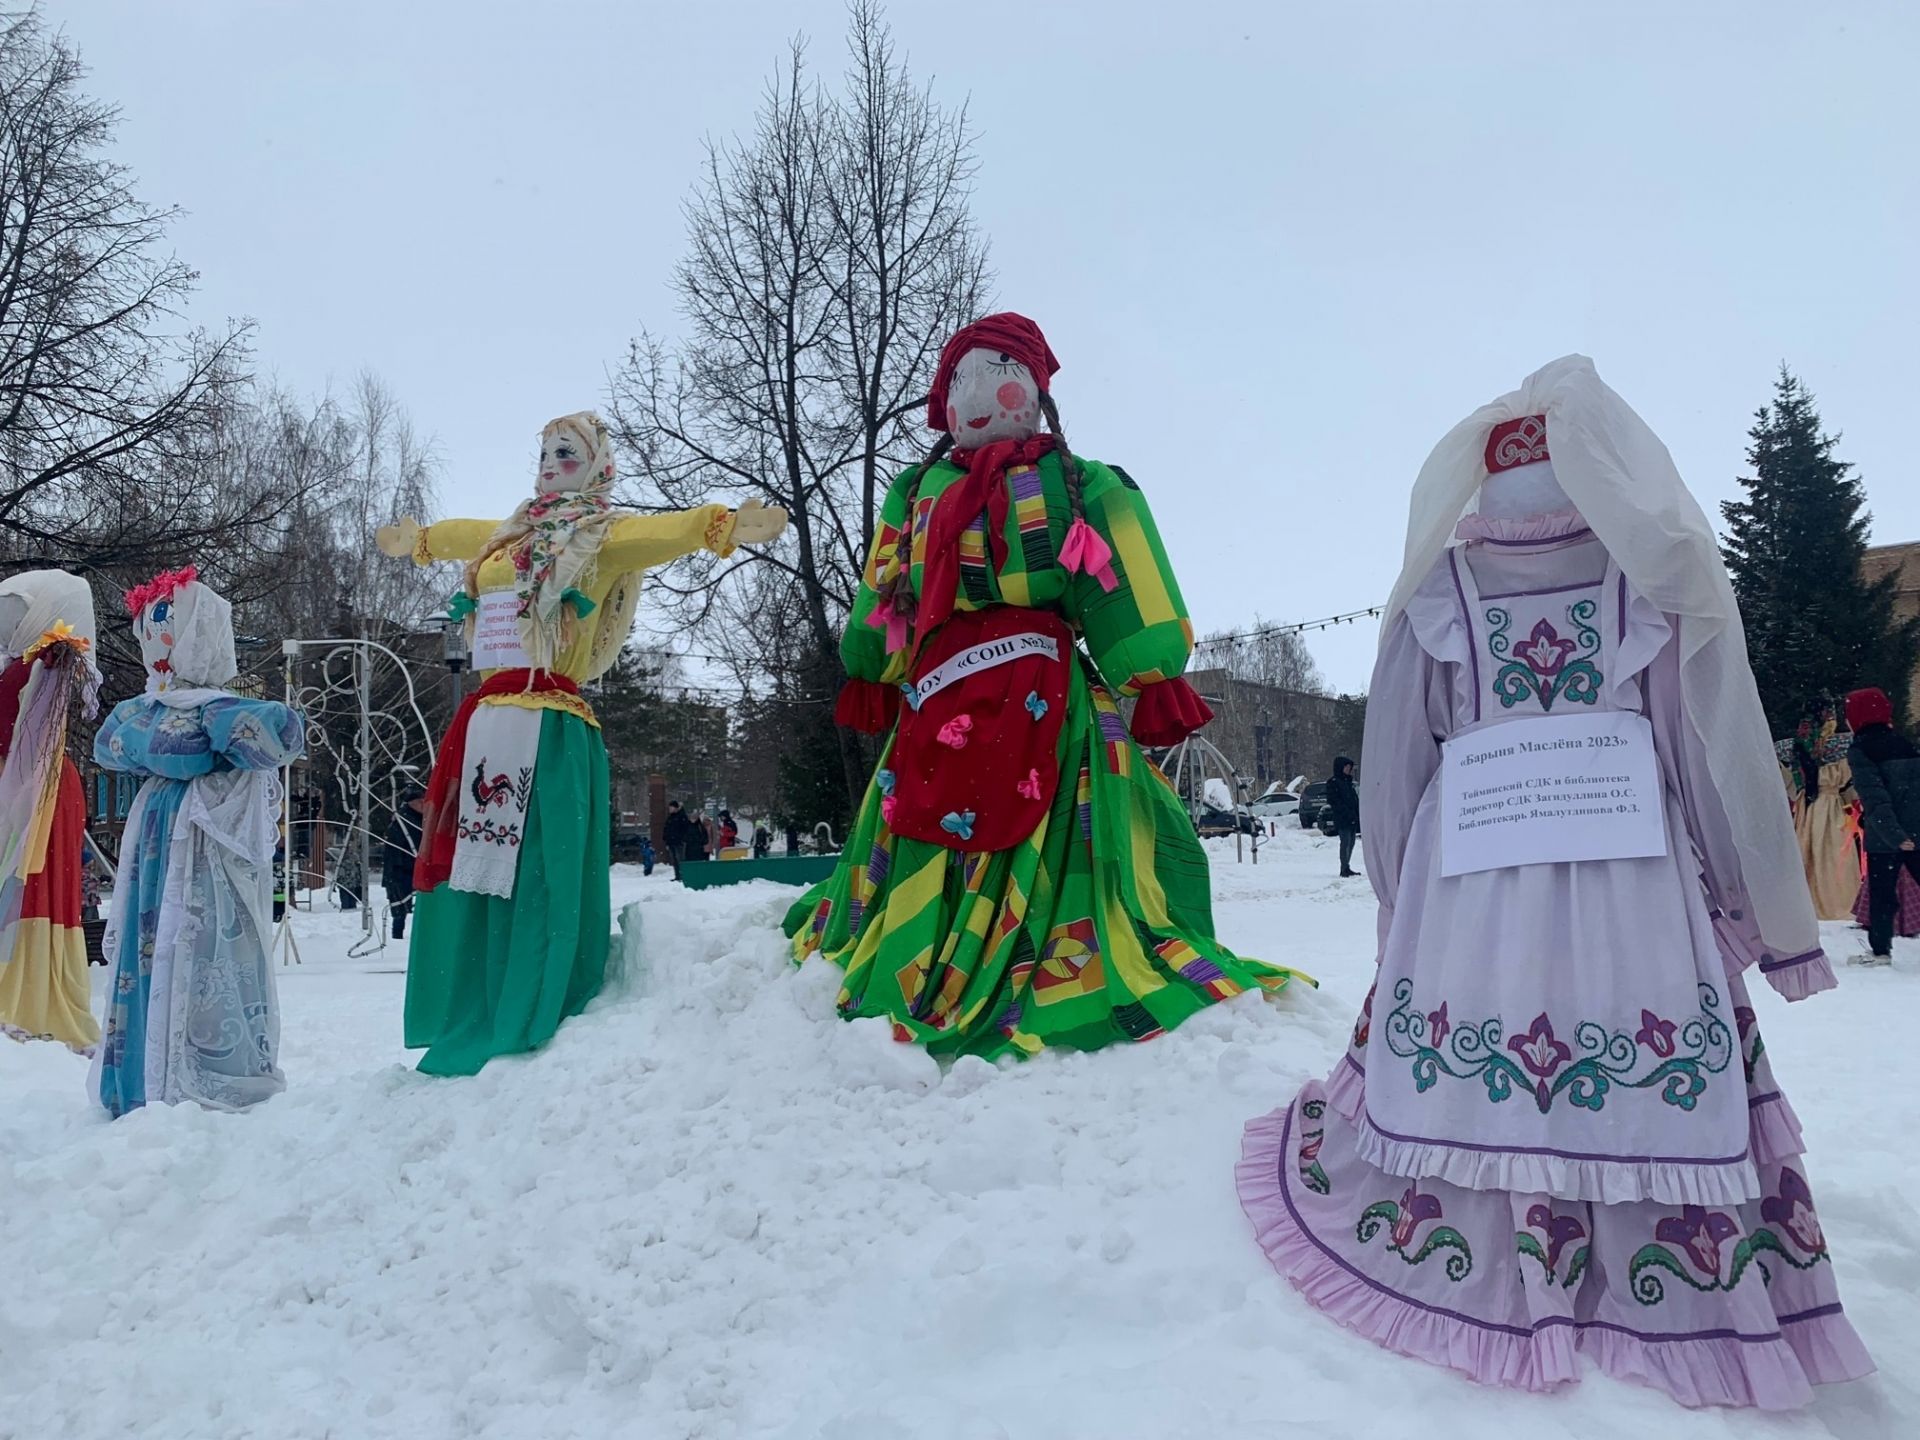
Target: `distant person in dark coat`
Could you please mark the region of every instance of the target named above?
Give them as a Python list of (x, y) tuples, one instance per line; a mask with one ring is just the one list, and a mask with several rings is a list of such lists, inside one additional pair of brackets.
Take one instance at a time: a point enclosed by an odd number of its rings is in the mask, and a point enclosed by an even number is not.
[(414, 868), (421, 837), (426, 797), (424, 791), (414, 791), (397, 809), (384, 836), (382, 863), (382, 883), (388, 902), (393, 939), (404, 939), (407, 920), (412, 908), (414, 892)]
[(1920, 883), (1920, 751), (1892, 726), (1892, 705), (1883, 690), (1868, 688), (1849, 694), (1845, 706), (1853, 737), (1848, 754), (1854, 788), (1863, 807), (1862, 830), (1867, 855), (1869, 898), (1868, 951), (1857, 963), (1890, 966), (1894, 922), (1898, 904), (1898, 880), (1903, 869)]
[(1354, 762), (1348, 757), (1340, 756), (1335, 758), (1327, 789), (1327, 806), (1335, 825), (1339, 840), (1340, 877), (1352, 877), (1358, 873), (1351, 868), (1351, 859), (1360, 825), (1359, 803), (1354, 773)]
[(769, 856), (772, 836), (763, 823), (756, 822), (751, 839), (753, 859), (764, 859)]
[(669, 862), (674, 870), (675, 878), (679, 880), (682, 865), (688, 857), (688, 849), (694, 827), (679, 800), (669, 802), (663, 835), (667, 850)]

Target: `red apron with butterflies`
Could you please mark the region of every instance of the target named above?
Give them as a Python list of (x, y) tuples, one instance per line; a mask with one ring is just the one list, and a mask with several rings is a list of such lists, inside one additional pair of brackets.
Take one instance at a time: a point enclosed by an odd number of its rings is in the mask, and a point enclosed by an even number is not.
[(1059, 782), (1058, 742), (1066, 711), (1074, 646), (1070, 628), (1053, 612), (1005, 606), (953, 614), (921, 651), (904, 697), (888, 771), (881, 776), (886, 824), (898, 835), (973, 852), (1004, 850), (1020, 843), (1039, 827), (1051, 807)]

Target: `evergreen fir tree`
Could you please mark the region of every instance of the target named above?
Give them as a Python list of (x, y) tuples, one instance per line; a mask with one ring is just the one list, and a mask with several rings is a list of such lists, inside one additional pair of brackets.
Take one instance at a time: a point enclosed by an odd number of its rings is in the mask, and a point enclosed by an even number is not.
[(1903, 707), (1920, 642), (1920, 623), (1894, 618), (1894, 575), (1868, 584), (1860, 569), (1871, 525), (1862, 484), (1848, 463), (1834, 458), (1838, 437), (1823, 433), (1813, 397), (1783, 365), (1771, 404), (1757, 412), (1747, 456), (1753, 473), (1740, 479), (1747, 498), (1722, 504), (1728, 532), (1721, 546), (1742, 613), (1749, 655), (1773, 734), (1785, 737), (1818, 700), (1863, 685), (1879, 685)]

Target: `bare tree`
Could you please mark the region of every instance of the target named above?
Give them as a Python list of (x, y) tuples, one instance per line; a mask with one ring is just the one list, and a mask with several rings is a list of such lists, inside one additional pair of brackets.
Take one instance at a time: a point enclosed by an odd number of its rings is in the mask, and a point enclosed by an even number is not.
[(258, 497), (229, 495), (203, 483), (226, 396), (245, 378), (247, 326), (231, 324), (221, 332), (174, 331), (196, 275), (164, 248), (176, 211), (148, 206), (135, 195), (128, 172), (108, 157), (118, 112), (81, 94), (82, 66), (72, 49), (30, 10), (0, 17), (0, 536), (14, 556), (84, 568), (139, 565), (163, 549), (269, 527), (274, 516)]
[[(770, 84), (750, 138), (708, 145), (704, 171), (686, 207), (690, 249), (675, 278), (685, 329), (677, 347), (643, 332), (611, 384), (615, 431), (633, 457), (644, 504), (676, 509), (716, 498), (762, 497), (790, 510), (791, 536), (768, 551), (676, 566), (657, 589), (709, 649), (811, 700), (813, 711), (788, 728), (831, 726), (825, 676), (837, 676), (839, 633), (852, 606), (884, 483), (922, 449), (916, 425), (938, 349), (949, 333), (977, 313), (989, 283), (985, 248), (968, 215), (973, 143), (965, 110), (948, 111), (912, 82), (874, 0), (854, 0), (849, 9), (849, 68), (843, 95), (831, 95), (809, 78), (801, 41)], [(850, 800), (864, 788), (869, 759), (851, 734), (835, 738)]]
[(1301, 634), (1295, 630), (1273, 628), (1256, 614), (1252, 625), (1239, 632), (1223, 630), (1204, 636), (1196, 645), (1192, 669), (1223, 670), (1237, 679), (1302, 694), (1327, 695), (1326, 683)]
[(1209, 739), (1230, 755), (1243, 774), (1260, 784), (1287, 780), (1304, 770), (1317, 771), (1340, 746), (1357, 742), (1358, 730), (1350, 725), (1345, 701), (1334, 700), (1300, 632), (1270, 627), (1256, 616), (1252, 626), (1240, 632), (1218, 631), (1198, 641), (1188, 677), (1214, 707), (1215, 718), (1208, 730)]

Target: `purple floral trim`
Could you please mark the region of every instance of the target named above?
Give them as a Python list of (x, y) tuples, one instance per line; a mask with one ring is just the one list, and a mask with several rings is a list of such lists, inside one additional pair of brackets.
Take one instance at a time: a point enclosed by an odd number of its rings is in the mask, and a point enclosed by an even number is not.
[(1824, 954), (1823, 948), (1817, 948), (1785, 959), (1780, 959), (1769, 956), (1762, 958), (1759, 965), (1760, 972), (1768, 974), (1823, 958)]
[(1473, 637), (1472, 614), (1464, 593), (1464, 586), (1461, 578), (1457, 549), (1449, 549), (1448, 558), (1454, 584), (1461, 608), (1461, 617), (1467, 631), (1474, 703), (1474, 718), (1477, 723), (1482, 717), (1480, 675), (1477, 656), (1477, 650)]
[[(1398, 1292), (1369, 1276), (1328, 1247), (1306, 1223), (1293, 1198), (1287, 1180), (1286, 1158), (1292, 1154), (1293, 1111), (1289, 1108), (1280, 1146), (1281, 1162), (1277, 1168), (1281, 1199), (1296, 1229), (1333, 1264), (1371, 1290), (1417, 1310), (1483, 1330), (1529, 1339), (1554, 1326), (1611, 1331), (1649, 1344), (1712, 1340), (1726, 1340), (1760, 1344), (1773, 1343), (1783, 1338), (1780, 1330), (1757, 1335), (1727, 1329), (1695, 1332), (1646, 1332), (1610, 1322), (1577, 1320), (1569, 1316), (1548, 1316), (1528, 1327), (1486, 1321), (1447, 1307), (1430, 1304)], [(1842, 1314), (1842, 1306), (1838, 1302), (1775, 1318), (1778, 1327)]]
[(1584, 1020), (1570, 1031), (1580, 1054), (1557, 1034), (1548, 1012), (1537, 1013), (1527, 1031), (1509, 1037), (1499, 1015), (1480, 1021), (1451, 1019), (1446, 1005), (1425, 1014), (1414, 1007), (1412, 979), (1402, 978), (1394, 985), (1395, 1006), (1384, 1022), (1388, 1048), (1394, 1056), (1409, 1060), (1417, 1091), (1423, 1094), (1442, 1080), (1479, 1080), (1492, 1104), (1504, 1103), (1515, 1093), (1530, 1090), (1542, 1115), (1562, 1100), (1598, 1113), (1616, 1088), (1657, 1092), (1664, 1103), (1691, 1112), (1713, 1076), (1726, 1069), (1734, 1053), (1733, 1039), (1719, 1015), (1719, 994), (1710, 984), (1698, 986), (1698, 1013), (1677, 1023), (1643, 1008), (1636, 1033)]

